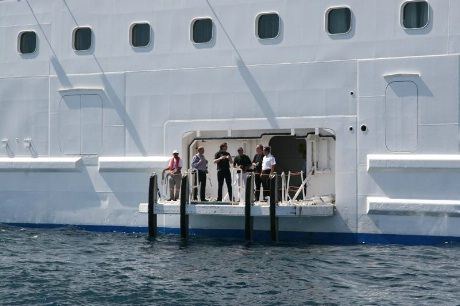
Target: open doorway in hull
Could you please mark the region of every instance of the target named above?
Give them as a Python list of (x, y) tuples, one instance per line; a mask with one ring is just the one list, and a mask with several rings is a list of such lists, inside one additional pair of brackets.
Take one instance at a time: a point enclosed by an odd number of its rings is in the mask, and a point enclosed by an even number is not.
[[(289, 172), (293, 174), (290, 178), (290, 184), (292, 184), (292, 188), (288, 191), (291, 198), (293, 197), (302, 183), (303, 179), (306, 175), (306, 137), (286, 136), (275, 136), (270, 139), (269, 144), (272, 153), (276, 158), (277, 163), (275, 167), (276, 172), (280, 174), (283, 173), (288, 174)], [(299, 198), (303, 199), (304, 192), (302, 192), (299, 197)], [(304, 185), (304, 189), (306, 190), (308, 186)]]
[[(198, 147), (204, 147), (206, 158), (209, 162), (206, 188), (206, 198), (213, 202), (217, 197), (217, 175), (216, 166), (213, 162), (215, 154), (219, 149), (220, 144), (224, 142), (228, 143), (228, 151), (233, 159), (237, 154), (237, 147), (243, 147), (245, 153), (252, 160), (256, 152), (255, 148), (259, 144), (272, 147), (272, 152), (277, 161), (276, 172), (280, 177), (280, 188), (284, 188), (284, 197), (280, 198), (281, 202), (290, 203), (307, 200), (313, 197), (335, 194), (335, 136), (331, 130), (310, 128), (299, 130), (254, 130), (234, 131), (192, 131), (183, 136), (183, 149), (188, 152), (185, 157), (183, 170), (190, 169), (191, 160)], [(239, 196), (236, 177), (236, 169), (232, 172), (233, 194), (237, 201), (245, 198)], [(224, 183), (224, 193), (227, 191)], [(284, 184), (281, 179), (284, 175)]]
[(276, 170), (278, 173), (290, 171), (294, 171), (298, 172), (302, 171), (306, 172), (306, 140), (304, 137), (288, 136), (275, 136), (270, 139), (269, 144), (271, 148), (272, 154), (277, 157), (277, 161)]

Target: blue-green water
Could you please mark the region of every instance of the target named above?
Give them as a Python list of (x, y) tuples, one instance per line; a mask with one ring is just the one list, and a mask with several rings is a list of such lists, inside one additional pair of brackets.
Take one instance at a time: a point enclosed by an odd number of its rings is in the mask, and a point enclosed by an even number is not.
[(191, 238), (186, 244), (176, 236), (164, 236), (150, 242), (144, 234), (94, 233), (72, 229), (48, 230), (0, 226), (0, 304), (43, 305), (111, 305), (119, 304), (168, 305), (249, 305), (253, 304), (272, 305), (330, 304), (389, 305), (429, 304), (460, 305), (460, 247), (451, 245), (437, 247), (423, 246), (369, 245), (339, 246), (247, 244), (237, 241)]

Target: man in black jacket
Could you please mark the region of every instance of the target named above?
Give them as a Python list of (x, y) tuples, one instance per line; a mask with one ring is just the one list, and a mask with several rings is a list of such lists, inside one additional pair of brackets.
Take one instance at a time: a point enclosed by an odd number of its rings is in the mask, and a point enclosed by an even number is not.
[(218, 194), (217, 201), (222, 201), (222, 191), (224, 180), (225, 180), (229, 197), (229, 201), (233, 201), (231, 181), (230, 163), (233, 161), (230, 155), (227, 151), (228, 146), (227, 143), (223, 143), (220, 145), (220, 149), (215, 155), (214, 163), (217, 165), (218, 189)]

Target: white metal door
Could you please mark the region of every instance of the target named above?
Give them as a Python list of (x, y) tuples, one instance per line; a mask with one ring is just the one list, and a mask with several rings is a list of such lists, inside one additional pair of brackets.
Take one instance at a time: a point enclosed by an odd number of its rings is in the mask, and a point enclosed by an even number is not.
[(385, 143), (388, 150), (394, 152), (413, 152), (417, 149), (418, 127), (418, 89), (416, 84), (411, 81), (396, 81), (388, 84), (385, 94)]
[(59, 140), (61, 151), (65, 154), (76, 155), (80, 154), (81, 132), (80, 115), (80, 109), (81, 99), (80, 95), (71, 95), (67, 96), (62, 96), (59, 107)]
[(101, 97), (98, 95), (87, 94), (89, 95), (70, 95), (62, 97), (59, 108), (59, 141), (62, 153), (70, 155), (91, 154), (96, 154), (100, 153), (102, 146), (102, 121), (103, 105)]
[(102, 98), (98, 95), (82, 95), (81, 98), (81, 153), (84, 154), (97, 154), (101, 151), (102, 143)]

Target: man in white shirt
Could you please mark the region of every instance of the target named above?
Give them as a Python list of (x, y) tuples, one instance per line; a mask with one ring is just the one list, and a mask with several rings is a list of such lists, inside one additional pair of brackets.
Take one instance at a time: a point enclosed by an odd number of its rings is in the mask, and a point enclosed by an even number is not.
[(261, 177), (263, 188), (263, 201), (268, 196), (270, 191), (269, 188), (269, 181), (270, 183), (269, 177), (274, 173), (275, 169), (276, 162), (275, 157), (271, 154), (271, 150), (269, 146), (265, 147), (264, 148), (263, 152), (264, 156), (262, 162), (262, 168)]

